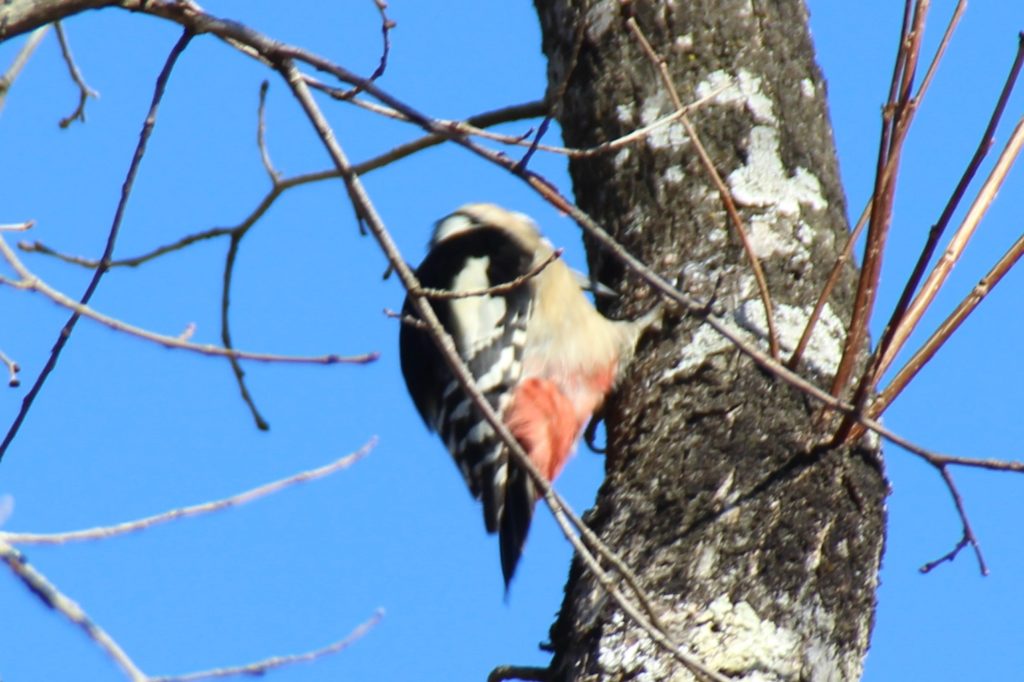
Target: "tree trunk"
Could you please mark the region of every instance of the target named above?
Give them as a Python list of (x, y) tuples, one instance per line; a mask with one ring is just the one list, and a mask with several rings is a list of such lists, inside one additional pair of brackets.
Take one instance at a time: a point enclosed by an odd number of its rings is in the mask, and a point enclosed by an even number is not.
[[(608, 409), (607, 477), (587, 521), (638, 574), (675, 639), (712, 668), (740, 680), (859, 680), (871, 630), (884, 532), (886, 486), (876, 442), (832, 449), (813, 402), (754, 366), (749, 359), (693, 316), (683, 316), (645, 343)], [(587, 148), (619, 137), (675, 111), (670, 94), (625, 21), (631, 14), (669, 70), (684, 104), (725, 88), (690, 116), (719, 173), (728, 185), (768, 281), (784, 360), (789, 354), (849, 231), (825, 101), (825, 84), (817, 68), (802, 0), (702, 0), (622, 3), (617, 0), (536, 0), (549, 62), (549, 82), (567, 146)], [(570, 161), (577, 202), (634, 253), (688, 293), (709, 301), (730, 324), (767, 349), (765, 314), (752, 269), (718, 194), (682, 125), (676, 121), (618, 152)], [(577, 560), (571, 571), (564, 604), (551, 633), (554, 680), (686, 680), (694, 677), (630, 621)], [(852, 300), (854, 270), (844, 271), (800, 370), (823, 386), (836, 367)], [(634, 315), (650, 304), (650, 292), (611, 257), (591, 248), (591, 268), (626, 294), (617, 313)]]

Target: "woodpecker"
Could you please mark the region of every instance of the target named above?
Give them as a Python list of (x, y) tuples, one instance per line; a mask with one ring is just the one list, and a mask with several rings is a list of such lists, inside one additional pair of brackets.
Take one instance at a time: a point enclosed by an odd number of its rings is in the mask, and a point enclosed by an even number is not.
[[(542, 474), (552, 482), (571, 455), (580, 434), (614, 386), (645, 329), (660, 321), (660, 307), (636, 321), (611, 321), (600, 314), (584, 294), (579, 278), (559, 259), (553, 259), (553, 248), (528, 216), (488, 204), (467, 204), (436, 224), (427, 255), (415, 273), (423, 287), (454, 292), (480, 292), (469, 297), (428, 299), (479, 389)], [(482, 418), (445, 363), (436, 345), (418, 319), (410, 296), (405, 299), (400, 337), (400, 362), (409, 393), (428, 428), (440, 436), (460, 470), (473, 496), (482, 501), (486, 531), (499, 533), (501, 564), (507, 591), (528, 532), (538, 494), (527, 473), (514, 463), (494, 429)], [(536, 271), (519, 285), (500, 292), (486, 291)]]

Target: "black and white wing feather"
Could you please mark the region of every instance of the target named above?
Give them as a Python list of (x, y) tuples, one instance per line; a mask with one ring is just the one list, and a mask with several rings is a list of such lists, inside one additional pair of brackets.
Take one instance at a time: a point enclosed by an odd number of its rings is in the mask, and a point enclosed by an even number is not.
[[(486, 530), (497, 532), (505, 515), (506, 495), (515, 500), (517, 518), (522, 516), (519, 503), (528, 498), (528, 513), (533, 509), (532, 489), (526, 475), (510, 476), (508, 454), (493, 428), (485, 421), (459, 385), (427, 331), (415, 325), (403, 324), (400, 333), (400, 354), (403, 373), (418, 410), (428, 427), (438, 433), (454, 458), (473, 495), (483, 501)], [(501, 415), (522, 373), (522, 355), (533, 302), (532, 281), (504, 293), (460, 298), (431, 299), (430, 303), (490, 405)], [(451, 236), (436, 244), (415, 273), (424, 287), (459, 292), (482, 290), (511, 281), (529, 272), (535, 256), (501, 229), (483, 226)], [(417, 317), (409, 297), (403, 307), (403, 315)], [(510, 483), (524, 490), (508, 490)]]

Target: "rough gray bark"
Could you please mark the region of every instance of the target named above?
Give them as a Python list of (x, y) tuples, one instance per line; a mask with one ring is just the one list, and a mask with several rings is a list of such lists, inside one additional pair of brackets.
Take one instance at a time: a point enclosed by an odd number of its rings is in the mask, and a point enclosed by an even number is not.
[[(871, 630), (884, 528), (885, 482), (876, 445), (830, 450), (811, 401), (763, 372), (699, 321), (684, 316), (647, 344), (608, 410), (607, 478), (588, 520), (601, 537), (637, 571), (675, 637), (710, 666), (740, 680), (859, 680)], [(551, 92), (567, 84), (557, 110), (567, 146), (588, 147), (613, 139), (673, 112), (672, 101), (624, 20), (631, 11), (657, 52), (666, 60), (684, 103), (728, 84), (714, 101), (691, 116), (722, 177), (730, 187), (768, 279), (785, 356), (792, 348), (848, 231), (825, 100), (825, 84), (816, 65), (802, 0), (704, 0), (622, 3), (617, 0), (536, 0), (549, 61)], [(713, 298), (724, 317), (765, 347), (765, 315), (750, 268), (718, 196), (681, 125), (675, 123), (617, 154), (571, 161), (577, 203), (638, 256), (697, 297)], [(627, 619), (578, 562), (573, 566), (561, 613), (552, 630), (554, 680), (685, 680), (694, 678)], [(852, 269), (837, 289), (801, 370), (823, 383), (836, 367), (852, 295)], [(630, 293), (624, 307), (633, 314), (647, 305), (642, 288), (615, 260), (592, 249), (591, 265), (601, 278)]]

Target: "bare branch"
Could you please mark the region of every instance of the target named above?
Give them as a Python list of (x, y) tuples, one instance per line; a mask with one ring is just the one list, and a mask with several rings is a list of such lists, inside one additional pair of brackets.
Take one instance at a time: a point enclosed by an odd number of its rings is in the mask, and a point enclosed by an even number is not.
[[(233, 233), (233, 228), (215, 228), (205, 231), (188, 235), (172, 243), (159, 247), (148, 253), (135, 257), (109, 261), (109, 267), (136, 267), (160, 256), (180, 250), (194, 243), (227, 235)], [(99, 267), (100, 261), (62, 253), (38, 241), (32, 242), (18, 242), (18, 249), (28, 253), (36, 253), (54, 257), (67, 263), (77, 265), (94, 270)]]
[(982, 278), (968, 296), (964, 299), (906, 364), (873, 402), (869, 411), (870, 416), (881, 415), (885, 410), (974, 310), (1024, 254), (1024, 236), (1021, 236), (1007, 251), (986, 276)]
[[(880, 364), (894, 343), (894, 335), (905, 319), (908, 308), (941, 237), (981, 164), (994, 142), (994, 135), (1024, 63), (1024, 36), (1018, 36), (1018, 50), (998, 100), (977, 148), (938, 220), (932, 227), (913, 270), (889, 319), (875, 352), (875, 365), (870, 381), (871, 390), (886, 369)], [(961, 13), (963, 1), (956, 9)]]
[(363, 637), (382, 620), (384, 613), (382, 609), (378, 609), (371, 617), (358, 626), (344, 638), (319, 649), (305, 653), (271, 657), (261, 661), (240, 666), (221, 668), (181, 675), (151, 677), (147, 682), (195, 682), (202, 680), (242, 676), (261, 676), (274, 669), (301, 663), (309, 663), (344, 650)]
[(0, 224), (0, 232), (5, 232), (26, 231), (30, 229), (34, 226), (35, 222), (34, 220), (29, 220), (21, 223), (9, 224)]
[(269, 155), (269, 151), (266, 144), (265, 137), (265, 110), (266, 96), (269, 86), (269, 82), (265, 79), (261, 84), (259, 91), (259, 102), (257, 112), (257, 142), (262, 162), (264, 167), (268, 174), (272, 184), (275, 185), (280, 181), (280, 172), (275, 169)]
[(974, 550), (981, 574), (985, 576), (989, 575), (989, 570), (981, 550), (979, 542), (970, 523), (962, 498), (948, 469), (944, 464), (937, 467), (952, 497), (962, 523), (963, 533), (961, 539), (951, 551), (939, 558), (925, 564), (919, 569), (921, 573), (928, 573), (942, 563), (954, 560), (961, 550), (969, 544)]
[[(905, 6), (902, 28), (887, 103), (883, 109), (882, 126), (878, 149), (874, 185), (871, 197), (871, 210), (864, 256), (851, 317), (840, 363), (832, 384), (831, 393), (839, 398), (847, 391), (851, 375), (867, 344), (868, 325), (874, 310), (883, 257), (891, 223), (897, 176), (903, 145), (919, 101), (912, 98), (911, 94), (929, 2), (922, 0), (912, 3), (908, 0)], [(836, 436), (837, 442), (846, 439), (852, 424), (847, 417), (841, 424)], [(854, 401), (860, 406), (866, 399), (863, 380)]]
[[(171, 50), (156, 81), (152, 100), (141, 130), (138, 143), (123, 184), (121, 196), (108, 235), (101, 261), (79, 302), (82, 307), (87, 305), (107, 270), (116, 243), (125, 209), (132, 190), (136, 174), (146, 150), (147, 143), (154, 127), (157, 113), (168, 81), (178, 58), (190, 42), (192, 34), (187, 29)], [(72, 333), (81, 313), (77, 311), (70, 316), (56, 339), (46, 363), (23, 400), (21, 407), (0, 445), (0, 461), (13, 440), (47, 378), (54, 368), (61, 353)], [(5, 255), (14, 256), (4, 243)]]
[(943, 284), (953, 266), (959, 258), (968, 241), (994, 199), (1010, 168), (1014, 163), (1024, 141), (1024, 117), (1017, 125), (995, 166), (973, 202), (960, 227), (952, 238), (945, 252), (923, 285), (920, 292), (909, 305), (892, 332), (891, 342), (884, 350), (880, 361), (879, 374), (884, 373), (909, 336)]
[(74, 59), (71, 50), (61, 23), (55, 21), (54, 26), (64, 60), (69, 70), (70, 75), (79, 90), (79, 100), (75, 110), (68, 116), (59, 121), (59, 128), (66, 129), (75, 119), (85, 123), (85, 107), (88, 97), (99, 98), (99, 93), (93, 90), (86, 84)]
[[(294, 187), (339, 178), (338, 170), (331, 169), (278, 180), (245, 219), (233, 227), (219, 227), (192, 234), (138, 256), (110, 261), (109, 267), (136, 267), (164, 255), (178, 251), (198, 242), (244, 232), (253, 226), (266, 212), (281, 194)], [(449, 141), (450, 135), (429, 134), (353, 166), (353, 171), (362, 175), (378, 169), (423, 150)], [(540, 115), (546, 110), (543, 101), (532, 101), (495, 110), (470, 117), (464, 122), (475, 130), (480, 126), (489, 126)], [(99, 261), (61, 253), (40, 242), (19, 242), (18, 246), (21, 250), (51, 256), (68, 263), (92, 269), (99, 267)]]
[(268, 362), (329, 365), (338, 363), (363, 364), (378, 360), (379, 352), (352, 356), (341, 356), (334, 354), (319, 356), (293, 356), (248, 352), (206, 344), (195, 344), (178, 337), (159, 334), (140, 328), (102, 314), (54, 289), (25, 268), (9, 245), (0, 236), (0, 253), (22, 279), (14, 280), (0, 276), (0, 282), (16, 288), (38, 292), (60, 305), (72, 311), (75, 318), (87, 317), (116, 331), (127, 333), (142, 339), (170, 348), (185, 350), (206, 355)]
[(16, 545), (60, 545), (75, 542), (102, 540), (147, 529), (176, 520), (208, 514), (245, 504), (276, 493), (293, 486), (323, 478), (348, 468), (370, 453), (377, 443), (375, 436), (358, 450), (321, 467), (304, 471), (251, 489), (230, 497), (172, 510), (151, 516), (110, 526), (104, 526), (74, 531), (55, 533), (23, 533), (0, 531), (0, 541)]
[(391, 30), (397, 25), (387, 14), (388, 5), (386, 0), (373, 0), (378, 10), (381, 20), (382, 50), (378, 67), (368, 80), (373, 81), (379, 78), (385, 73), (391, 48), (390, 35)]
[(8, 92), (29, 59), (49, 29), (48, 24), (35, 29), (15, 57), (10, 67), (0, 77), (0, 111), (2, 111)]
[(9, 374), (8, 387), (16, 388), (20, 386), (20, 378), (17, 376), (21, 369), (17, 362), (12, 360), (2, 351), (0, 351), (0, 361), (7, 369)]
[[(230, 329), (230, 318), (229, 314), (231, 285), (233, 280), (234, 266), (244, 232), (234, 232), (231, 237), (226, 257), (222, 282), (221, 309), (221, 339), (225, 348), (233, 349), (233, 344)], [(237, 359), (232, 356), (229, 361), (243, 400), (249, 409), (257, 428), (263, 431), (269, 430), (269, 424), (259, 411), (245, 381), (245, 373)]]
[(0, 538), (0, 558), (33, 594), (37, 596), (45, 605), (63, 615), (67, 620), (76, 625), (119, 666), (132, 682), (148, 682), (149, 678), (138, 667), (110, 635), (91, 619), (78, 604), (66, 596), (48, 580), (45, 576), (32, 566), (18, 550)]
[(911, 303), (904, 317), (893, 333), (892, 342), (880, 361), (879, 372), (883, 374), (939, 291), (995, 197), (1024, 144), (1024, 117), (1017, 125), (995, 166), (980, 190), (957, 231), (951, 239), (944, 253), (922, 286), (921, 290)]

